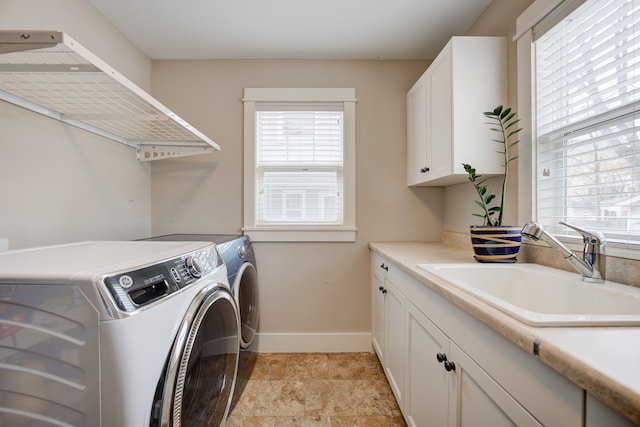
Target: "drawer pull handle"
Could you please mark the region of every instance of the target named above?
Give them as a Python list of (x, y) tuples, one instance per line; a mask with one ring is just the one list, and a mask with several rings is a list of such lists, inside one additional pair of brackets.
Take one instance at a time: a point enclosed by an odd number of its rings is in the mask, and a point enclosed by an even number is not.
[(384, 269), (384, 270), (388, 271), (389, 267), (384, 264), (383, 262), (380, 266), (380, 268)]

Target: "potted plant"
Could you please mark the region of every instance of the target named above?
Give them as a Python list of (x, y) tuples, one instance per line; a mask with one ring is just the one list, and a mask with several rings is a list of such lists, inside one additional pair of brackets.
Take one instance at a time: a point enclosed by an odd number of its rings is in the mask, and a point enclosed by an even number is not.
[(519, 144), (518, 133), (523, 129), (518, 127), (519, 120), (510, 107), (499, 105), (492, 111), (484, 112), (492, 131), (496, 132), (499, 136), (492, 141), (499, 144), (498, 153), (502, 155), (504, 171), (500, 197), (496, 198), (495, 194), (489, 192), (485, 184), (486, 179), (482, 178), (471, 165), (462, 163), (464, 168), (468, 175), (468, 179), (475, 189), (479, 199), (474, 201), (481, 209), (481, 213), (474, 213), (473, 216), (483, 218), (483, 225), (478, 226), (474, 225), (470, 226), (470, 233), (476, 260), (480, 262), (490, 262), (511, 263), (516, 261), (516, 257), (519, 250), (521, 238), (521, 228), (517, 226), (504, 226), (503, 222), (509, 166), (511, 162), (517, 159), (517, 155), (510, 157), (510, 149)]

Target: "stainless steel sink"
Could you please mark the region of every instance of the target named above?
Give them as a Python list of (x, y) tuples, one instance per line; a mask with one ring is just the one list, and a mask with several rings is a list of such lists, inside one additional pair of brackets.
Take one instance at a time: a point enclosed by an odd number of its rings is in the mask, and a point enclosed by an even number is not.
[(457, 287), (473, 296), (527, 324), (534, 326), (640, 326), (640, 289), (609, 281), (599, 284), (586, 283), (581, 280), (580, 275), (534, 264), (475, 264), (418, 264), (428, 275)]

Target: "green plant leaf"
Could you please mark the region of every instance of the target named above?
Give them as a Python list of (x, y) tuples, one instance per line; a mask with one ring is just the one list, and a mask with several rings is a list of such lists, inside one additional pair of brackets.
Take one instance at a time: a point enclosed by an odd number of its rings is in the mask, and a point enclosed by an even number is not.
[(518, 119), (516, 120), (511, 122), (507, 124), (506, 123), (505, 129), (508, 129), (516, 125), (520, 122), (520, 119)]
[(504, 122), (507, 121), (509, 120), (504, 118), (507, 117), (511, 111), (511, 108), (509, 107), (507, 108), (499, 114), (500, 116), (500, 120)]
[[(514, 117), (517, 114), (514, 112), (505, 117), (506, 118), (501, 118), (502, 122), (506, 124), (510, 122)], [(511, 109), (509, 109), (509, 114), (511, 111)]]
[[(463, 164), (464, 168), (468, 175), (468, 180), (474, 185), (478, 198), (474, 201), (483, 211), (485, 215), (473, 214), (475, 216), (484, 218), (485, 225), (500, 226), (502, 222), (509, 163), (519, 157), (517, 155), (509, 158), (509, 150), (514, 146), (520, 142), (517, 138), (512, 138), (518, 133), (522, 131), (516, 125), (521, 121), (517, 117), (517, 113), (509, 107), (505, 107), (499, 105), (492, 110), (483, 113), (490, 130), (498, 133), (501, 138), (491, 139), (491, 142), (501, 144), (496, 152), (504, 158), (504, 174), (502, 186), (502, 190), (501, 195), (489, 194), (487, 186), (483, 185), (487, 179), (481, 179), (474, 168), (467, 164)], [(489, 207), (488, 205), (497, 201), (497, 206)], [(511, 138), (517, 140), (511, 142)]]
[(523, 129), (520, 128), (518, 129), (517, 129), (511, 132), (507, 135), (507, 139), (514, 135), (518, 133)]

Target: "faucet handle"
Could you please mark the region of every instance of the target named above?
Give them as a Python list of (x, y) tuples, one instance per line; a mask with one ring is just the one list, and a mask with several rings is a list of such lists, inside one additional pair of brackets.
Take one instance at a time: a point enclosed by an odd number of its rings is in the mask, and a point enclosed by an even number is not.
[(606, 244), (607, 241), (605, 236), (601, 232), (582, 229), (582, 228), (560, 221), (559, 224), (563, 225), (576, 231), (582, 235), (585, 246), (599, 245), (600, 246)]

